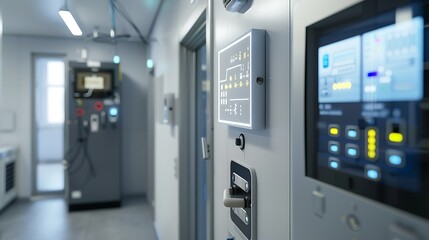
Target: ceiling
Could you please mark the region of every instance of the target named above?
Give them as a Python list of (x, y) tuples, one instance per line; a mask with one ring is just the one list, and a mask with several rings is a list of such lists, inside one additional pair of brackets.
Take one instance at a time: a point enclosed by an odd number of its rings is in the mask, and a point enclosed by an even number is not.
[[(57, 11), (64, 6), (66, 0), (0, 0), (0, 8), (3, 18), (3, 25), (4, 34), (23, 35), (42, 36), (76, 38), (70, 32), (63, 22)], [(84, 35), (91, 35), (96, 27), (100, 33), (108, 33), (112, 25), (111, 15), (109, 8), (110, 0), (68, 0), (68, 7), (82, 29)], [(121, 4), (144, 37), (147, 37), (152, 23), (154, 19), (159, 5), (162, 0), (115, 0)], [(131, 35), (133, 39), (137, 39), (138, 35), (134, 29), (125, 21), (123, 17), (116, 13), (117, 29), (117, 34), (122, 34), (126, 33)]]

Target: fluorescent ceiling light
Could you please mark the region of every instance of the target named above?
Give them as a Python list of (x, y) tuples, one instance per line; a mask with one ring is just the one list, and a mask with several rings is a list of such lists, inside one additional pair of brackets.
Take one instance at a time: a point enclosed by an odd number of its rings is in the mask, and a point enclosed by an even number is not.
[(76, 21), (69, 10), (61, 10), (60, 9), (59, 14), (64, 22), (67, 26), (72, 34), (76, 36), (82, 36), (82, 31), (78, 25)]

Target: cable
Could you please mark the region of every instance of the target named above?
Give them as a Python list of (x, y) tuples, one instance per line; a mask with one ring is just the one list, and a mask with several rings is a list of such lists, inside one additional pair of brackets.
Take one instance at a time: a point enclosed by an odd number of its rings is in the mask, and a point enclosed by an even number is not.
[(90, 170), (91, 170), (91, 174), (94, 178), (95, 176), (95, 171), (93, 163), (91, 158), (89, 154), (88, 147), (88, 143), (86, 143), (86, 145), (84, 147), (84, 155), (86, 158), (89, 164)]
[(86, 176), (84, 181), (80, 184), (75, 184), (75, 187), (81, 188), (88, 184), (90, 178), (96, 176), (94, 165), (89, 153), (88, 147), (89, 143), (90, 132), (88, 127), (82, 119), (82, 117), (78, 117), (77, 124), (77, 130), (78, 136), (75, 144), (69, 149), (65, 155), (66, 160), (70, 163), (67, 169), (70, 175), (73, 175), (81, 171), (86, 162), (89, 166), (89, 174)]

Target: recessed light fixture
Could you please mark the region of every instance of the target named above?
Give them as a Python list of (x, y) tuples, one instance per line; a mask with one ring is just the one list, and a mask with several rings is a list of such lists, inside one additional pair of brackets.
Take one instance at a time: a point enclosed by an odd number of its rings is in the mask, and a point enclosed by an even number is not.
[(65, 2), (65, 6), (64, 8), (59, 10), (59, 14), (66, 25), (69, 29), (71, 33), (75, 36), (82, 36), (82, 31), (67, 6), (67, 1)]

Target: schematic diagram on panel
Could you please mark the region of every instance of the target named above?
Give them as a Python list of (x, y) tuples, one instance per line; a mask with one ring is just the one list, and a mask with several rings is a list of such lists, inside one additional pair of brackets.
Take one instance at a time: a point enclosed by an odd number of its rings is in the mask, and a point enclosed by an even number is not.
[[(251, 98), (250, 89), (250, 45), (246, 46), (235, 46), (229, 49), (228, 54), (220, 55), (227, 60), (221, 59), (220, 77), (219, 86), (220, 84), (220, 108), (226, 118), (233, 121), (239, 121), (245, 123), (249, 123), (250, 119), (249, 115), (250, 111), (250, 96)], [(250, 44), (250, 38), (248, 42)]]
[(225, 78), (220, 81), (221, 98), (221, 103), (224, 107), (224, 112), (232, 116), (243, 116), (243, 108), (248, 108), (249, 104), (250, 97), (250, 93), (249, 89), (250, 83), (249, 79), (250, 75), (250, 65), (249, 58), (250, 54), (249, 52), (251, 47), (247, 47), (244, 51), (240, 51), (232, 56), (231, 56), (229, 60), (230, 64), (237, 64), (227, 69), (226, 69), (224, 74)]
[[(225, 123), (236, 126), (250, 128), (254, 128), (253, 124), (255, 120), (252, 116), (255, 114), (261, 115), (261, 110), (259, 105), (264, 106), (259, 103), (258, 108), (254, 108), (255, 102), (255, 98), (260, 99), (264, 92), (263, 86), (258, 87), (262, 89), (257, 89), (252, 83), (252, 79), (256, 77), (263, 76), (264, 70), (264, 57), (255, 57), (255, 54), (264, 55), (252, 49), (252, 45), (256, 42), (264, 44), (264, 41), (255, 38), (256, 33), (259, 33), (259, 38), (264, 39), (265, 33), (253, 30), (247, 34), (220, 51), (218, 54), (218, 105), (219, 121)], [(262, 50), (264, 45), (261, 46)], [(263, 103), (263, 101), (258, 102)]]

